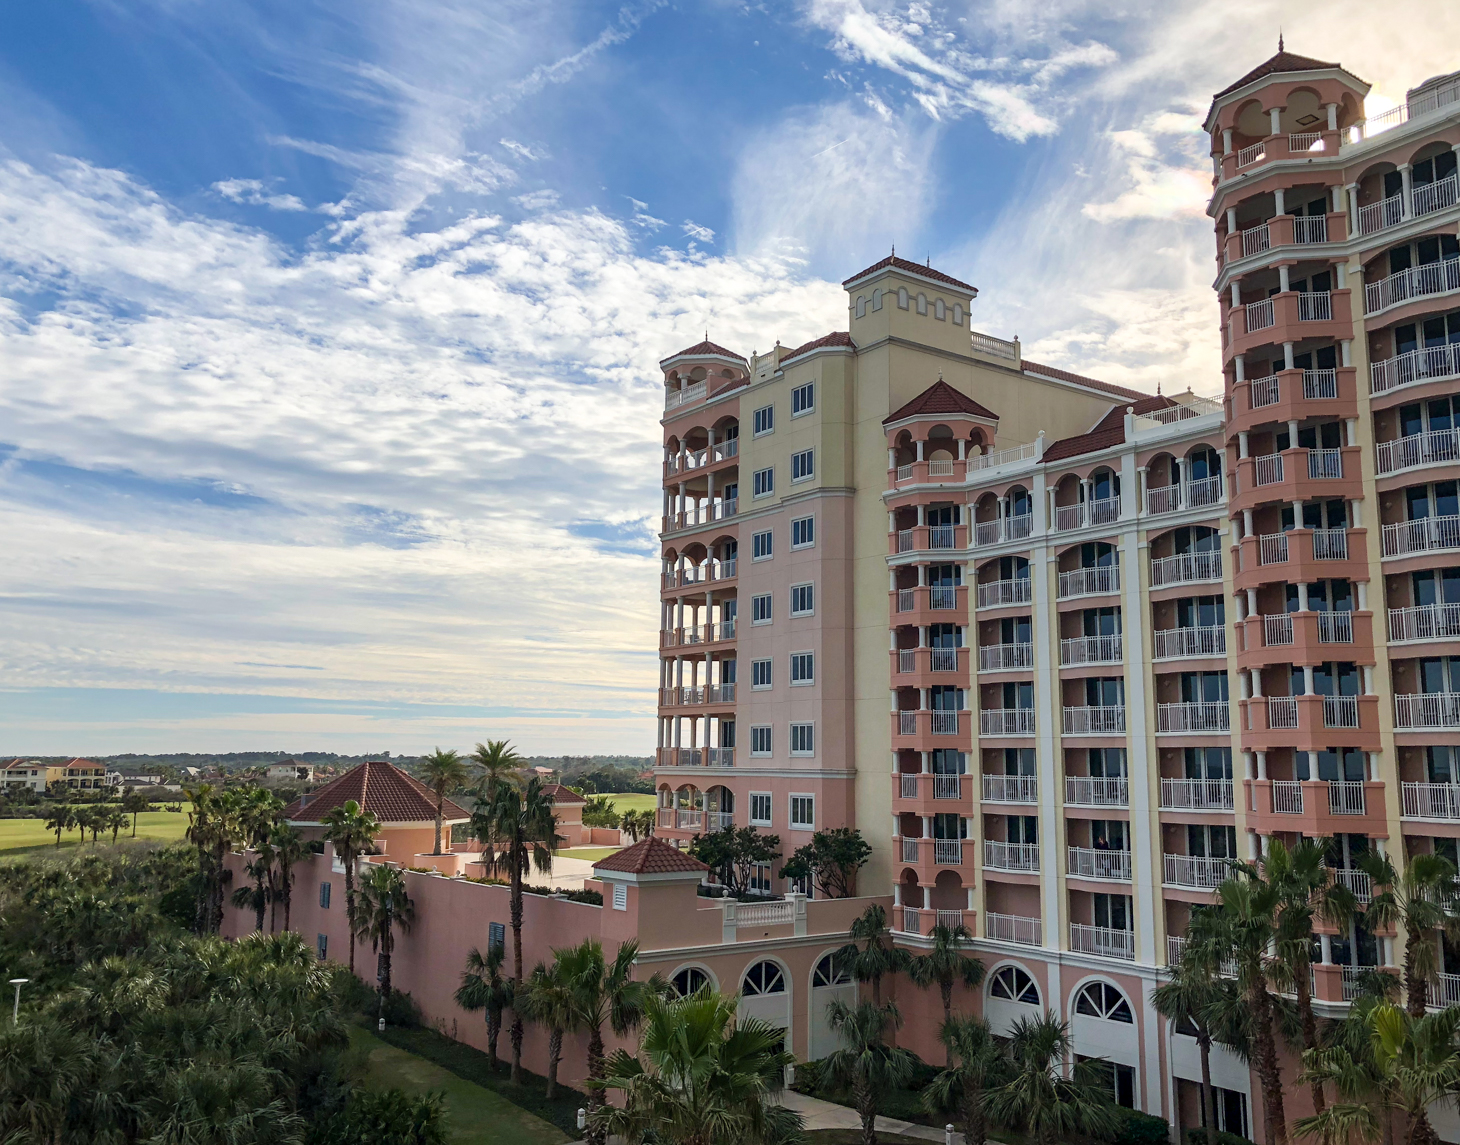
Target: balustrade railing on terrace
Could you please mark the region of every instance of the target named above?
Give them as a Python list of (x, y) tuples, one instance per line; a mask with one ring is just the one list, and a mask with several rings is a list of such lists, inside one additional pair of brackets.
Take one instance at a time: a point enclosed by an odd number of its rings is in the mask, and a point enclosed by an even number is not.
[(1084, 636), (1060, 639), (1060, 663), (1065, 666), (1085, 664), (1118, 663), (1123, 660), (1123, 643), (1121, 634)]
[(1033, 646), (1031, 642), (979, 646), (979, 667), (981, 671), (991, 671), (1030, 668), (1033, 663)]
[(963, 865), (963, 841), (955, 839), (942, 839), (934, 838), (933, 843), (933, 855), (934, 863), (938, 865), (959, 866)]
[(1124, 850), (1112, 850), (1076, 847), (1067, 847), (1067, 874), (1077, 877), (1116, 881), (1131, 881), (1131, 852)]
[(1421, 216), (1454, 206), (1457, 200), (1457, 176), (1453, 174), (1440, 180), (1425, 184), (1416, 185), (1412, 189), (1412, 206), (1414, 216)]
[(956, 774), (949, 774), (935, 773), (932, 777), (932, 783), (933, 799), (938, 800), (957, 800), (961, 798), (963, 776)]
[(1126, 731), (1126, 708), (1122, 705), (1095, 705), (1091, 706), (1064, 706), (1063, 711), (1063, 734), (1120, 734)]
[(1148, 489), (1146, 510), (1148, 514), (1159, 514), (1173, 512), (1183, 508), (1194, 508), (1217, 504), (1221, 499), (1221, 475), (1214, 476), (1185, 483), (1179, 483)]
[(1269, 298), (1244, 305), (1245, 319), (1245, 330), (1250, 333), (1273, 326), (1275, 321), (1273, 301)]
[(899, 793), (901, 798), (908, 799), (917, 799), (919, 792), (919, 773), (901, 773), (899, 777)]
[(1057, 506), (1055, 510), (1055, 531), (1065, 531), (1090, 525), (1106, 524), (1118, 520), (1120, 512), (1120, 497), (1105, 497), (1066, 506)]
[(1167, 557), (1151, 558), (1151, 587), (1158, 587), (1223, 579), (1221, 551), (1213, 549), (1175, 554)]
[(1124, 960), (1134, 960), (1134, 932), (1070, 922), (1070, 950), (1078, 952)]
[(1264, 640), (1264, 645), (1269, 647), (1290, 645), (1294, 643), (1294, 636), (1293, 619), (1291, 614), (1274, 614), (1263, 616)]
[(1343, 477), (1341, 450), (1336, 449), (1308, 449), (1308, 474), (1311, 479), (1334, 479)]
[(1387, 524), (1382, 528), (1382, 550), (1385, 557), (1430, 551), (1460, 548), (1460, 515), (1444, 515)]
[(1460, 604), (1430, 604), (1389, 609), (1389, 641), (1394, 642), (1403, 642), (1460, 639)]
[(914, 611), (916, 607), (916, 593), (914, 588), (899, 588), (897, 598), (897, 611), (902, 612)]
[(1336, 696), (1324, 696), (1323, 700), (1324, 722), (1326, 728), (1357, 728), (1359, 724), (1358, 697), (1351, 695), (1340, 695)]
[(1331, 296), (1330, 292), (1297, 292), (1298, 316), (1300, 321), (1329, 321), (1333, 318)]
[(1240, 148), (1237, 152), (1236, 162), (1239, 167), (1248, 165), (1265, 158), (1265, 141)]
[(1271, 787), (1272, 811), (1276, 814), (1302, 814), (1304, 809), (1304, 796), (1301, 781), (1274, 780)]
[(901, 853), (901, 861), (908, 863), (915, 863), (919, 861), (921, 839), (903, 837), (901, 841), (900, 849)]
[(1328, 241), (1327, 217), (1323, 215), (1295, 216), (1293, 222), (1295, 242), (1300, 244), (1315, 243), (1323, 243)]
[(988, 355), (1012, 359), (1017, 359), (1019, 355), (1017, 343), (998, 338), (978, 331), (971, 331), (971, 342), (973, 349)]
[(697, 400), (705, 396), (707, 387), (706, 381), (699, 381), (678, 390), (666, 391), (665, 410), (672, 409), (691, 401)]
[(1065, 804), (1080, 806), (1129, 806), (1128, 778), (1121, 776), (1065, 776)]
[(1298, 724), (1296, 697), (1267, 696), (1268, 724), (1269, 728), (1279, 729), (1297, 728)]
[(1403, 194), (1397, 194), (1382, 200), (1361, 206), (1359, 210), (1359, 233), (1365, 235), (1397, 225), (1403, 220), (1404, 214)]
[(1270, 249), (1271, 242), (1269, 226), (1266, 222), (1258, 226), (1246, 229), (1241, 232), (1241, 243), (1242, 257), (1248, 257)]
[(931, 711), (931, 733), (935, 735), (958, 735), (960, 713), (956, 711), (936, 711)]
[(958, 648), (936, 647), (929, 650), (930, 670), (936, 672), (949, 672), (956, 671), (958, 667)]
[(1058, 573), (1058, 596), (1062, 599), (1083, 596), (1105, 594), (1119, 591), (1120, 581), (1118, 564), (1075, 569)]
[(1329, 868), (1330, 876), (1334, 882), (1346, 887), (1360, 904), (1366, 904), (1372, 899), (1372, 881), (1369, 875), (1359, 870), (1344, 868)]
[(1371, 314), (1412, 299), (1460, 291), (1460, 258), (1449, 258), (1442, 261), (1413, 267), (1399, 271), (1375, 282), (1365, 284), (1365, 314)]
[(1348, 560), (1347, 528), (1314, 529), (1312, 540), (1314, 558), (1320, 560), (1328, 559), (1337, 560)]
[(898, 712), (899, 722), (899, 735), (914, 735), (917, 731), (917, 710), (903, 710)]
[(1254, 379), (1249, 383), (1250, 405), (1251, 409), (1258, 409), (1277, 403), (1280, 399), (1280, 380), (1276, 374)]
[(1164, 486), (1147, 489), (1146, 510), (1148, 514), (1162, 514), (1176, 511), (1180, 506), (1180, 484), (1173, 484)]
[(1002, 775), (994, 774), (982, 776), (982, 799), (989, 802), (1014, 803), (1034, 803), (1037, 799), (1037, 778), (1032, 775)]
[(980, 712), (980, 734), (988, 736), (1016, 736), (1033, 735), (1035, 730), (1035, 714), (1033, 708), (1006, 708), (1002, 709), (985, 709)]
[(1226, 701), (1195, 701), (1157, 704), (1157, 733), (1185, 733), (1224, 732), (1230, 730), (1230, 707)]
[(1303, 380), (1304, 396), (1308, 400), (1337, 398), (1337, 369), (1304, 370)]
[(1271, 534), (1259, 536), (1259, 562), (1263, 565), (1288, 562), (1289, 556), (1288, 536), (1286, 532)]
[(1201, 889), (1216, 888), (1226, 878), (1230, 865), (1230, 860), (1224, 857), (1212, 857), (1172, 854), (1164, 854), (1164, 864), (1163, 883), (1171, 885)]
[(1343, 612), (1322, 611), (1317, 614), (1317, 627), (1320, 643), (1352, 643), (1354, 640), (1352, 612)]
[(1449, 428), (1428, 431), (1377, 444), (1375, 449), (1376, 471), (1381, 475), (1430, 464), (1460, 461), (1460, 430)]
[(1328, 786), (1329, 810), (1332, 815), (1366, 815), (1366, 804), (1365, 789), (1362, 781), (1329, 781)]
[(898, 652), (898, 673), (910, 673), (916, 671), (916, 649), (900, 649)]
[(1225, 407), (1222, 401), (1193, 395), (1189, 395), (1184, 402), (1150, 411), (1137, 417), (1164, 425), (1168, 425), (1195, 418), (1215, 414), (1225, 414)]
[(1209, 625), (1157, 630), (1153, 633), (1154, 658), (1163, 659), (1225, 655), (1226, 650), (1225, 625)]
[(1254, 485), (1261, 486), (1282, 482), (1284, 478), (1284, 457), (1279, 453), (1258, 456), (1253, 459)]
[(1379, 394), (1405, 385), (1460, 376), (1460, 343), (1451, 342), (1443, 345), (1418, 349), (1387, 359), (1371, 363), (1371, 393)]
[(1024, 945), (1037, 946), (1042, 945), (1042, 922), (1039, 918), (990, 912), (984, 915), (985, 929), (985, 937), (991, 940), (1010, 942)]
[(1460, 783), (1403, 782), (1402, 787), (1402, 815), (1407, 816), (1451, 820), (1460, 819)]
[(967, 459), (967, 467), (969, 471), (981, 470), (1037, 458), (1039, 454), (1039, 445), (1036, 441), (987, 453)]
[(977, 585), (976, 608), (998, 607), (1006, 605), (1030, 602), (1032, 595), (1032, 582), (1029, 576), (981, 583)]
[(974, 545), (985, 546), (1013, 540), (1023, 539), (1032, 535), (1034, 518), (1032, 513), (1024, 513), (984, 522), (976, 522), (974, 528)]
[(1439, 1009), (1460, 1005), (1460, 974), (1441, 973), (1432, 981), (1427, 984), (1427, 1005)]
[(993, 840), (985, 840), (984, 846), (983, 865), (990, 868), (1014, 871), (1038, 871), (1040, 867), (1039, 848), (1038, 844), (1015, 843)]
[(1160, 782), (1160, 805), (1162, 809), (1181, 810), (1234, 810), (1234, 784), (1232, 780), (1214, 779), (1174, 779), (1162, 778)]
[(956, 586), (948, 585), (934, 585), (929, 588), (929, 600), (930, 608), (936, 610), (948, 610), (956, 607)]
[(1460, 692), (1437, 693), (1399, 694), (1395, 696), (1395, 728), (1410, 730), (1460, 728)]

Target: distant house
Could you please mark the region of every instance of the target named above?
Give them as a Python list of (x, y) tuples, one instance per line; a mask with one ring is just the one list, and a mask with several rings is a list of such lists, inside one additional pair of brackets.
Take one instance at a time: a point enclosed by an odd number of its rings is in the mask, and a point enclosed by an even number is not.
[(19, 759), (12, 759), (0, 764), (0, 790), (21, 790), (26, 789), (41, 793), (46, 790), (49, 768), (42, 761)]
[(589, 840), (589, 835), (583, 824), (583, 813), (587, 802), (584, 796), (561, 784), (552, 784), (544, 787), (544, 793), (552, 800), (558, 823), (558, 834), (562, 846), (575, 847)]
[(312, 782), (314, 778), (314, 766), (294, 759), (280, 760), (266, 769), (265, 782), (270, 784), (275, 783)]
[(61, 787), (71, 790), (86, 790), (101, 789), (107, 786), (106, 767), (89, 759), (73, 758), (60, 765), (48, 766), (48, 783), (53, 787)]
[(106, 777), (107, 785), (111, 787), (126, 787), (139, 788), (153, 786), (160, 786), (166, 784), (166, 777), (160, 772), (117, 769), (106, 771)]
[[(384, 833), (380, 846), (388, 841), (391, 859), (410, 865), (412, 857), (428, 853), (434, 848), (436, 801), (434, 793), (417, 779), (387, 761), (367, 761), (313, 792), (302, 795), (283, 810), (284, 818), (309, 839), (323, 836), (324, 820), (329, 811), (352, 800), (376, 817)], [(445, 839), (449, 840), (452, 826), (468, 822), (470, 814), (449, 798), (443, 804)]]

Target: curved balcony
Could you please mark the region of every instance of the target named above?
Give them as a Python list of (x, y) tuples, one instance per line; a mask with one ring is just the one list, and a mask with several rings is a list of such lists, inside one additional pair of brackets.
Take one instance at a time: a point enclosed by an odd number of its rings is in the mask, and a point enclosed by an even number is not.
[(1226, 657), (1227, 646), (1225, 625), (1220, 625), (1181, 627), (1153, 631), (1153, 658), (1157, 661), (1214, 657)]
[(659, 708), (685, 708), (735, 704), (736, 683), (715, 685), (684, 686), (659, 689)]
[(673, 572), (662, 574), (661, 592), (667, 596), (679, 595), (682, 590), (697, 591), (713, 584), (722, 584), (737, 579), (738, 557), (722, 560), (710, 560), (701, 565), (682, 568)]
[(1310, 160), (1317, 154), (1337, 155), (1340, 147), (1341, 133), (1335, 130), (1294, 133), (1281, 133), (1270, 136), (1256, 143), (1232, 151), (1219, 157), (1221, 182), (1235, 177), (1240, 172), (1250, 177), (1260, 165), (1281, 160)]
[(1395, 694), (1395, 731), (1451, 731), (1460, 729), (1460, 692)]
[(925, 815), (957, 811), (960, 804), (972, 802), (972, 777), (964, 775), (909, 772), (893, 774), (894, 813), (907, 813)]
[(1056, 505), (1054, 512), (1053, 532), (1064, 532), (1089, 527), (1115, 523), (1120, 517), (1121, 499), (1117, 496), (1075, 503), (1068, 505)]
[(972, 841), (963, 839), (913, 838), (904, 836), (897, 839), (898, 854), (902, 863), (917, 868), (920, 882), (926, 885), (935, 884), (938, 870), (953, 868), (959, 870), (965, 887), (974, 885), (972, 860), (974, 852)]
[(684, 450), (666, 460), (664, 465), (665, 485), (670, 486), (676, 483), (686, 474), (705, 469), (713, 469), (717, 466), (724, 467), (724, 462), (735, 462), (738, 458), (738, 438), (733, 438), (695, 450)]
[(1247, 354), (1262, 346), (1278, 346), (1310, 339), (1338, 341), (1352, 337), (1351, 291), (1345, 288), (1327, 292), (1306, 292), (1286, 291), (1229, 309), (1226, 320), (1229, 335), (1224, 353), (1224, 365), (1239, 354)]
[(1032, 513), (1026, 513), (985, 521), (975, 521), (972, 544), (974, 548), (987, 547), (1008, 542), (1022, 540), (1033, 536), (1034, 517)]
[(988, 870), (1038, 874), (1040, 870), (1040, 850), (1038, 844), (1013, 843), (995, 840), (985, 840), (983, 851), (983, 867)]
[(1322, 370), (1283, 370), (1268, 376), (1236, 382), (1232, 388), (1232, 418), (1227, 428), (1229, 433), (1249, 432), (1259, 426), (1317, 417), (1328, 419), (1343, 419), (1357, 416), (1357, 372), (1354, 366)]
[(1377, 476), (1382, 477), (1430, 467), (1460, 464), (1460, 428), (1427, 431), (1375, 444), (1375, 468)]
[(926, 552), (940, 554), (967, 548), (967, 528), (962, 525), (923, 525), (893, 531), (888, 537), (891, 555)]
[(1390, 608), (1388, 616), (1389, 643), (1396, 644), (1460, 641), (1460, 604), (1435, 603), (1435, 604)]
[(1118, 564), (1092, 567), (1084, 567), (1058, 573), (1058, 599), (1062, 601), (1084, 597), (1108, 595), (1120, 591), (1120, 570)]
[(1223, 499), (1223, 486), (1221, 474), (1217, 474), (1207, 478), (1148, 489), (1146, 496), (1146, 515), (1160, 515), (1221, 504)]
[(1382, 556), (1386, 559), (1429, 553), (1460, 551), (1460, 515), (1445, 515), (1387, 524), (1382, 527)]
[(727, 644), (736, 639), (736, 620), (732, 620), (701, 625), (689, 625), (661, 631), (661, 648), (680, 648), (689, 647), (711, 651), (715, 650), (715, 646)]
[(969, 650), (965, 648), (923, 648), (895, 649), (891, 654), (894, 677), (893, 685), (897, 687), (925, 687), (949, 684), (958, 684), (966, 687), (969, 679)]
[(1442, 261), (1405, 269), (1373, 282), (1365, 282), (1365, 317), (1373, 317), (1410, 302), (1436, 298), (1460, 292), (1460, 259), (1446, 259)]
[(1021, 804), (1037, 804), (1037, 777), (1032, 775), (1009, 775), (987, 774), (982, 776), (982, 802)]
[(668, 747), (656, 749), (656, 768), (728, 768), (734, 766), (735, 748), (683, 748)]
[(980, 610), (1004, 607), (1030, 603), (1032, 599), (1032, 579), (1027, 577), (981, 582), (976, 585), (976, 608)]
[[(1293, 246), (1304, 247), (1331, 242), (1343, 242), (1347, 234), (1347, 215), (1342, 212), (1331, 212), (1325, 215), (1299, 216), (1283, 214), (1274, 215), (1265, 222), (1226, 235), (1223, 241), (1224, 263), (1228, 265), (1241, 260), (1256, 257), (1274, 249)], [(1304, 257), (1305, 251), (1287, 252), (1286, 257)], [(1260, 151), (1265, 145), (1255, 145)], [(1309, 137), (1307, 132), (1301, 138)]]
[(1250, 616), (1235, 624), (1240, 636), (1240, 663), (1245, 669), (1277, 664), (1317, 664), (1336, 659), (1348, 660), (1363, 664), (1375, 663), (1371, 612), (1324, 612), (1310, 611)]
[(1385, 786), (1382, 782), (1358, 781), (1291, 780), (1244, 780), (1249, 826), (1261, 833), (1294, 832), (1313, 838), (1323, 838), (1345, 833), (1361, 833), (1385, 837), (1388, 833), (1385, 805)]
[(890, 489), (900, 489), (904, 487), (931, 484), (962, 483), (965, 479), (965, 462), (957, 459), (925, 459), (898, 466), (891, 472)]
[(1122, 850), (1110, 850), (1076, 847), (1067, 847), (1067, 873), (1068, 877), (1104, 881), (1130, 882), (1132, 877), (1131, 852)]
[(969, 933), (975, 933), (977, 912), (970, 910), (956, 910), (894, 906), (893, 911), (893, 926), (902, 933), (915, 935), (930, 934), (936, 925), (952, 930), (962, 925)]
[(1273, 534), (1243, 536), (1238, 543), (1239, 567), (1234, 576), (1234, 586), (1239, 592), (1271, 583), (1295, 583), (1340, 578), (1356, 581), (1368, 581), (1367, 530), (1359, 528), (1341, 529), (1295, 529)]
[(924, 586), (895, 589), (890, 594), (890, 616), (892, 626), (908, 626), (925, 627), (933, 624), (946, 623), (964, 626), (968, 624), (968, 591), (966, 586)]
[(1152, 557), (1150, 568), (1150, 586), (1152, 590), (1180, 586), (1205, 583), (1221, 583), (1223, 576), (1222, 553), (1214, 549), (1175, 554), (1165, 557)]
[(662, 533), (676, 533), (721, 525), (725, 522), (734, 519), (738, 514), (738, 498), (713, 503), (699, 502), (662, 518)]
[(1238, 483), (1229, 499), (1230, 509), (1239, 511), (1274, 501), (1286, 503), (1334, 499), (1358, 499), (1362, 497), (1360, 446), (1346, 446), (1335, 449), (1291, 449), (1272, 454), (1238, 459)]
[(1118, 634), (1083, 636), (1060, 639), (1060, 665), (1064, 667), (1119, 664), (1123, 662), (1123, 635)]
[(1372, 752), (1380, 749), (1378, 707), (1379, 697), (1375, 695), (1328, 696), (1308, 694), (1293, 696), (1268, 696), (1236, 701), (1242, 712), (1242, 745), (1245, 750), (1267, 751), (1279, 747), (1294, 747), (1300, 750), (1319, 751), (1339, 747), (1353, 747)]
[(1370, 391), (1373, 396), (1385, 395), (1404, 388), (1460, 380), (1460, 343), (1447, 343), (1440, 346), (1421, 348), (1384, 360), (1372, 362), (1370, 368)]

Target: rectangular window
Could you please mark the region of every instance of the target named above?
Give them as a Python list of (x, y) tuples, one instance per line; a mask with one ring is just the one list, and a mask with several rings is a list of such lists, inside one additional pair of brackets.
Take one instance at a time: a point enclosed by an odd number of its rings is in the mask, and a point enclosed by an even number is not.
[(815, 526), (814, 517), (804, 517), (791, 520), (791, 546), (793, 550), (813, 546), (815, 542)]
[(791, 592), (791, 616), (797, 616), (813, 615), (814, 611), (814, 586), (810, 584), (792, 585)]
[(757, 659), (752, 661), (752, 680), (751, 685), (753, 689), (764, 689), (772, 687), (772, 659)]
[(322, 961), (327, 958), (328, 942), (328, 936), (320, 932), (317, 936), (317, 958)]
[(506, 933), (505, 924), (498, 922), (489, 922), (488, 943), (488, 952), (497, 949), (502, 949), (505, 945), (505, 939)]
[(331, 902), (332, 884), (329, 882), (323, 882), (320, 886), (319, 904), (322, 909), (329, 909)]
[(753, 497), (759, 497), (770, 495), (774, 490), (773, 468), (766, 468), (753, 472)]
[(616, 882), (613, 886), (612, 899), (613, 910), (626, 911), (627, 907), (627, 889), (625, 884)]
[(814, 476), (814, 450), (805, 450), (793, 454), (791, 458), (791, 481), (795, 482), (809, 479)]
[(752, 624), (766, 624), (772, 621), (772, 596), (768, 594), (752, 595)]
[(792, 686), (803, 685), (809, 685), (814, 683), (814, 653), (810, 652), (791, 653), (790, 662), (790, 682)]
[(814, 408), (814, 383), (807, 383), (793, 389), (791, 393), (791, 412), (793, 417), (811, 412)]
[(791, 829), (814, 830), (814, 797), (810, 795), (798, 795), (792, 794), (790, 798), (790, 811), (789, 824)]
[(753, 411), (753, 436), (759, 436), (773, 432), (774, 427), (773, 406), (768, 405)]
[(773, 554), (772, 531), (752, 533), (752, 560), (768, 560)]
[(752, 891), (767, 893), (771, 893), (771, 886), (770, 865), (762, 863), (757, 863), (751, 865), (748, 889)]
[(768, 793), (751, 793), (750, 798), (750, 821), (752, 825), (768, 827), (772, 825), (772, 796)]
[(791, 723), (790, 728), (790, 754), (794, 756), (810, 756), (814, 754), (814, 723)]
[(751, 735), (750, 754), (754, 756), (770, 756), (772, 752), (772, 729), (770, 725), (757, 726), (753, 725), (750, 730)]

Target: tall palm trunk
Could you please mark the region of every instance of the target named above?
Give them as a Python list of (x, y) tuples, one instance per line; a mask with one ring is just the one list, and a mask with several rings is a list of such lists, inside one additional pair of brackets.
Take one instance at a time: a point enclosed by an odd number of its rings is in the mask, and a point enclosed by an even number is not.
[(1253, 1046), (1253, 1064), (1262, 1088), (1267, 1145), (1287, 1145), (1288, 1141), (1282, 1081), (1278, 1063), (1274, 1036), (1271, 1001), (1267, 991), (1265, 977), (1259, 972), (1248, 992), (1248, 1004), (1254, 1027)]
[[(1425, 939), (1415, 935), (1406, 944), (1404, 960), (1404, 969), (1406, 993), (1406, 1009), (1412, 1018), (1419, 1019), (1424, 1017), (1426, 1010), (1428, 985), (1425, 979), (1417, 973), (1415, 962), (1415, 948), (1417, 943)], [(1432, 934), (1428, 941), (1434, 941)]]
[(523, 897), (521, 840), (514, 838), (509, 853), (511, 865), (510, 888), (510, 922), (512, 927), (514, 960), (513, 975), (514, 989), (513, 1020), (511, 1028), (511, 1041), (512, 1055), (510, 1081), (515, 1084), (520, 1084), (522, 1080), (521, 1056), (523, 1037), (523, 1022), (516, 999), (520, 996), (523, 974), (522, 937), (523, 911)]
[[(600, 1026), (594, 1024), (589, 1030), (587, 1053), (588, 1078), (596, 1080), (603, 1078), (605, 1070), (605, 1047)], [(594, 1127), (596, 1123), (593, 1114), (602, 1106), (602, 1092), (595, 1087), (589, 1087), (587, 1100), (589, 1118), (587, 1139), (590, 1145), (604, 1145), (605, 1137), (601, 1130)]]
[(346, 911), (349, 934), (348, 944), (349, 956), (349, 970), (353, 974), (355, 970), (355, 920), (354, 867), (353, 854), (346, 854), (344, 863), (345, 871)]
[(489, 1062), (493, 1072), (499, 1067), (498, 1049), (498, 1041), (501, 1029), (501, 1012), (489, 1009), (487, 1017), (488, 1047)]
[(380, 946), (381, 965), (380, 970), (380, 990), (382, 1002), (382, 1006), (388, 1001), (392, 990), (392, 970), (393, 936), (389, 924), (381, 937)]
[[(953, 984), (951, 980), (942, 980), (939, 984), (944, 1016), (944, 1022), (945, 1028), (952, 1019), (952, 1010), (951, 1005)], [(945, 1043), (945, 1065), (950, 1069), (953, 1065), (953, 1052), (951, 1046)]]
[(970, 1084), (965, 1087), (963, 1107), (963, 1130), (965, 1138), (965, 1145), (984, 1145), (987, 1137), (987, 1119), (984, 1108), (982, 1088)]
[(554, 1098), (557, 1086), (560, 1059), (561, 1059), (564, 1031), (558, 1027), (552, 1027), (549, 1034), (549, 1059), (546, 1086), (546, 1098), (550, 1101)]
[(255, 929), (257, 933), (263, 933), (265, 911), (267, 900), (264, 890), (265, 877), (263, 870), (256, 870), (255, 877), (255, 892), (254, 899), (256, 919)]
[(214, 846), (214, 859), (213, 866), (215, 878), (209, 928), (209, 933), (219, 933), (224, 913), (224, 905), (226, 897), (225, 876), (225, 862), (227, 851), (227, 840), (218, 840)]
[[(1312, 1005), (1310, 978), (1310, 963), (1306, 957), (1299, 962), (1295, 976), (1295, 995), (1301, 1021), (1304, 1050), (1312, 1050), (1318, 1048), (1316, 1021)], [(1315, 1113), (1320, 1113), (1327, 1107), (1322, 1081), (1311, 1082), (1310, 1090)]]
[(1198, 1027), (1198, 1044), (1200, 1055), (1202, 1098), (1202, 1116), (1205, 1132), (1206, 1145), (1216, 1145), (1216, 1108), (1211, 1073), (1211, 1038), (1204, 1027)]
[(864, 1082), (860, 1080), (853, 1083), (852, 1098), (860, 1119), (863, 1145), (878, 1145), (875, 1125), (876, 1113), (876, 1103), (875, 1096), (870, 1087)]
[(444, 789), (437, 789), (437, 803), (435, 821), (435, 843), (433, 855), (442, 855), (442, 844), (444, 813)]
[(290, 928), (292, 888), (292, 864), (281, 864), (280, 873), (280, 897), (283, 904), (283, 929), (286, 933)]

